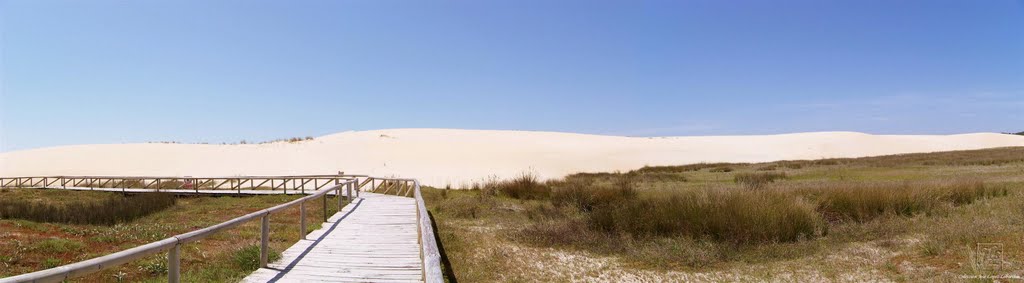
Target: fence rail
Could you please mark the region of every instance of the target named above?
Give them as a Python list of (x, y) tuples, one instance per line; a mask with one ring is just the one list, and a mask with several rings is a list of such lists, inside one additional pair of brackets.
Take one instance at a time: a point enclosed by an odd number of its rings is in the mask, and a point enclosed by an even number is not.
[[(363, 175), (305, 175), (300, 176), (259, 176), (207, 177), (195, 178), (191, 177), (85, 176), (9, 177), (0, 178), (0, 187), (52, 187), (59, 183), (65, 189), (69, 183), (75, 188), (84, 185), (111, 185), (115, 188), (128, 189), (128, 183), (156, 191), (169, 188), (159, 187), (162, 183), (175, 182), (172, 189), (194, 189), (198, 192), (200, 186), (220, 180), (221, 184), (213, 186), (208, 189), (225, 189), (220, 186), (230, 181), (235, 181), (229, 188), (241, 193), (241, 184), (248, 182), (250, 189), (256, 189), (268, 182), (272, 184), (270, 189), (289, 189), (285, 184), (275, 188), (274, 181), (284, 184), (292, 182), (292, 189), (305, 193), (305, 185), (312, 181), (312, 194), (289, 202), (251, 213), (208, 227), (96, 258), (35, 272), (0, 279), (0, 283), (19, 282), (59, 282), (104, 270), (154, 254), (168, 251), (168, 282), (180, 283), (180, 246), (259, 218), (261, 222), (260, 267), (267, 267), (270, 214), (298, 205), (300, 209), (300, 234), (304, 240), (306, 236), (306, 202), (323, 197), (324, 222), (328, 219), (326, 196), (329, 192), (335, 192), (338, 197), (339, 212), (342, 204), (342, 194), (351, 200), (354, 192), (357, 197), (364, 186), (371, 185), (371, 192), (379, 189), (373, 185), (380, 183), (405, 194), (395, 194), (415, 198), (417, 207), (417, 221), (424, 282), (444, 282), (440, 264), (440, 256), (431, 221), (421, 194), (419, 182), (414, 179), (382, 178)], [(321, 190), (332, 182), (334, 186)], [(359, 178), (365, 178), (360, 184)], [(192, 184), (192, 188), (185, 185)]]

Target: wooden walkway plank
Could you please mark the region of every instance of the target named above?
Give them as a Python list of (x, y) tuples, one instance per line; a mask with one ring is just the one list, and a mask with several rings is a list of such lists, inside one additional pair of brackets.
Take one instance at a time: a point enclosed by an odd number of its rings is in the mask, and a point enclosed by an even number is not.
[(415, 199), (411, 198), (364, 192), (358, 198), (329, 219), (320, 229), (310, 232), (307, 237), (283, 252), (280, 260), (269, 264), (267, 268), (261, 268), (245, 278), (242, 282), (422, 282), (423, 271), (420, 250)]

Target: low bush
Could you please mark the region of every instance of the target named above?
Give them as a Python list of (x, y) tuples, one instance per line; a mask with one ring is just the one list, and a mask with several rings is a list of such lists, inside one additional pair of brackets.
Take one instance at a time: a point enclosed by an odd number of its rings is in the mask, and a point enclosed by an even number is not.
[(547, 199), (551, 193), (551, 189), (538, 181), (537, 177), (531, 174), (523, 174), (518, 177), (505, 181), (488, 183), (484, 186), (492, 187), (498, 192), (515, 199), (524, 199), (528, 200), (533, 199)]
[(635, 198), (637, 194), (634, 184), (633, 177), (636, 175), (624, 175), (609, 183), (599, 183), (592, 180), (580, 179), (568, 181), (552, 183), (551, 202), (557, 206), (570, 206), (578, 209), (584, 212), (592, 212), (596, 207), (609, 205), (629, 199)]
[(123, 197), (117, 196), (98, 201), (79, 201), (63, 204), (55, 204), (43, 202), (36, 202), (0, 199), (0, 219), (22, 219), (40, 222), (51, 222), (75, 224), (89, 224), (110, 225), (126, 222), (175, 205), (175, 198), (172, 194), (156, 193), (147, 193)]

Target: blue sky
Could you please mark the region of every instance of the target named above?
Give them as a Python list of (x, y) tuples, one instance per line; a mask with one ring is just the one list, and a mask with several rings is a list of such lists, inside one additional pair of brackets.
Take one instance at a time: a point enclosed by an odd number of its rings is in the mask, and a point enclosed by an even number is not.
[(636, 136), (762, 134), (814, 131), (857, 131), (881, 134), (933, 134), (1024, 130), (1024, 6), (1021, 1), (303, 1), (102, 1), (0, 0), (0, 151), (70, 144), (169, 141), (216, 143), (320, 135), (349, 130), (422, 127), (559, 131)]

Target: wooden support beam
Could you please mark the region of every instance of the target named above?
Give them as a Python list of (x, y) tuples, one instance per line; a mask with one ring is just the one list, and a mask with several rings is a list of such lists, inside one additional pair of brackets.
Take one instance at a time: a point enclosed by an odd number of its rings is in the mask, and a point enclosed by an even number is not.
[(264, 181), (260, 183), (261, 184), (254, 186), (257, 188), (265, 184), (269, 181), (271, 180), (269, 179), (264, 179)]
[(214, 189), (220, 189), (222, 185), (223, 185), (229, 182), (231, 180), (229, 179), (224, 179), (224, 181), (219, 184), (215, 186), (214, 185)]
[(302, 193), (305, 194), (304, 190), (305, 186), (310, 180), (311, 179), (300, 178), (300, 180), (304, 180), (306, 181), (302, 181), (299, 186), (300, 186), (301, 190)]

